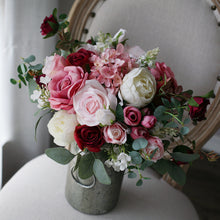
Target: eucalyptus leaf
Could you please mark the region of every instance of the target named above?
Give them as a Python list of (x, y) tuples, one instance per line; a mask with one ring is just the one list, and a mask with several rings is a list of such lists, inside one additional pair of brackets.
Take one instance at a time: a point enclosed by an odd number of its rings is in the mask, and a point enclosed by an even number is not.
[(128, 154), (131, 156), (132, 162), (132, 163), (137, 164), (141, 164), (142, 162), (142, 158), (140, 154), (138, 153), (140, 152), (132, 151)]
[(128, 174), (128, 178), (136, 178), (137, 176), (137, 174), (133, 172), (129, 172)]
[(26, 87), (27, 84), (25, 78), (24, 79), (23, 75), (19, 74), (18, 77), (24, 84)]
[(169, 161), (164, 159), (160, 159), (160, 160), (153, 164), (152, 167), (152, 168), (162, 175), (164, 175), (168, 170), (169, 165)]
[(139, 139), (135, 139), (132, 144), (132, 148), (135, 150), (138, 150), (146, 148), (148, 144), (148, 141), (144, 138), (137, 138)]
[(183, 123), (186, 124), (190, 123), (191, 119), (190, 121), (190, 118), (186, 118)]
[(66, 164), (70, 162), (75, 156), (66, 149), (61, 147), (56, 147), (58, 148), (49, 148), (45, 150), (46, 155), (57, 162), (61, 164)]
[(82, 179), (86, 179), (92, 176), (93, 174), (93, 166), (95, 159), (93, 155), (91, 154), (93, 153), (88, 153), (84, 155), (83, 155), (80, 160), (78, 170), (79, 177)]
[(145, 160), (141, 165), (140, 169), (143, 170), (148, 167), (153, 166), (151, 165), (155, 162), (149, 160)]
[(95, 159), (93, 166), (93, 172), (99, 182), (106, 185), (110, 185), (111, 184), (111, 180), (106, 171), (103, 163), (100, 159)]
[(136, 182), (136, 186), (141, 186), (143, 184), (143, 180), (141, 179), (140, 179)]
[(77, 171), (75, 170), (79, 167), (79, 163), (81, 159), (81, 154), (77, 154), (77, 159), (76, 163), (74, 167), (74, 171)]
[(175, 152), (171, 154), (174, 160), (176, 161), (187, 162), (191, 162), (199, 158), (201, 156), (198, 154), (192, 154), (179, 152)]
[(15, 79), (11, 78), (10, 81), (11, 83), (15, 85), (16, 83), (17, 85), (17, 81)]
[(24, 59), (25, 64), (26, 63), (30, 63), (34, 61), (36, 60), (34, 59), (36, 59), (34, 55), (30, 55), (30, 56)]
[(180, 131), (181, 134), (184, 135), (188, 134), (189, 132), (189, 128), (187, 127), (182, 127)]
[(43, 66), (42, 64), (37, 64), (33, 66), (31, 64), (30, 69), (35, 70), (40, 70), (44, 67)]
[(184, 185), (186, 181), (186, 175), (182, 168), (177, 165), (176, 164), (169, 161), (168, 172), (171, 178), (176, 181), (179, 185)]
[(178, 107), (180, 104), (180, 102), (174, 98), (172, 96), (171, 98), (171, 103), (176, 107)]
[(170, 128), (178, 128), (178, 124), (176, 122), (172, 121), (168, 123), (165, 125), (166, 129), (167, 127)]
[(171, 105), (168, 99), (164, 98), (161, 98), (162, 102), (166, 108), (167, 107), (170, 108), (171, 106)]
[(22, 63), (23, 64), (20, 64), (17, 68), (17, 72), (20, 74), (25, 74), (27, 70), (27, 66), (26, 65)]

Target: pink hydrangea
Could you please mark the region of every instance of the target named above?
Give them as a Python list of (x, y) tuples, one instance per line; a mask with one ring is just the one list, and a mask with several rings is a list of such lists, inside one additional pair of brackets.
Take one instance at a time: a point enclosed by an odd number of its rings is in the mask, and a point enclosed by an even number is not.
[(107, 48), (100, 56), (96, 55), (93, 55), (90, 60), (94, 63), (94, 65), (91, 69), (91, 73), (89, 77), (91, 79), (95, 79), (97, 80), (107, 88), (115, 95), (118, 91), (123, 79), (124, 75), (128, 73), (132, 68), (136, 67), (135, 60), (130, 58), (128, 52), (127, 52), (122, 44), (118, 44), (116, 48), (117, 49), (113, 49)]

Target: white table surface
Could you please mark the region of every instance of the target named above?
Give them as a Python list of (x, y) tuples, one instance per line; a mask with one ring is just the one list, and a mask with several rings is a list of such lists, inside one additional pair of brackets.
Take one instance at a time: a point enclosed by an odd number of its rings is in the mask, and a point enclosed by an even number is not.
[(181, 192), (173, 188), (165, 182), (155, 177), (154, 172), (148, 171), (146, 175), (150, 176), (153, 178), (144, 182), (143, 186), (137, 188), (135, 185), (136, 180), (129, 179), (125, 175), (123, 182), (119, 202), (115, 209), (106, 214), (97, 216), (84, 214), (79, 212), (70, 206), (66, 200), (64, 195), (67, 166), (60, 165), (50, 159), (46, 155), (42, 155), (29, 162), (15, 174), (12, 178), (3, 188), (0, 192), (0, 219), (3, 220), (76, 220), (112, 219), (117, 220), (140, 220), (144, 219), (151, 220), (195, 220), (199, 218), (192, 204), (186, 196)]

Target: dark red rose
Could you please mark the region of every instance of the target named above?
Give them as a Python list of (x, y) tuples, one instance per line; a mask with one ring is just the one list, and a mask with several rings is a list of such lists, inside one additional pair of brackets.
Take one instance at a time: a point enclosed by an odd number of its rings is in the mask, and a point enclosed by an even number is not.
[(75, 127), (74, 138), (78, 145), (81, 150), (84, 150), (86, 147), (89, 151), (94, 152), (99, 152), (102, 145), (105, 143), (101, 129), (97, 126), (94, 126), (90, 127), (86, 125), (83, 125)]
[[(54, 33), (54, 35), (57, 31), (59, 26), (57, 20), (53, 17), (55, 16), (51, 15), (48, 17), (46, 16), (42, 23), (40, 29), (41, 27), (41, 33), (44, 37), (44, 35), (49, 35), (47, 34)], [(52, 28), (50, 24), (49, 23), (49, 22), (54, 23), (53, 27)]]
[(45, 84), (40, 82), (41, 77), (45, 77), (47, 75), (43, 74), (40, 74), (42, 75), (35, 76), (36, 82), (40, 87), (40, 88), (44, 88), (46, 85)]
[(89, 59), (94, 53), (94, 52), (86, 50), (82, 48), (78, 51), (67, 56), (67, 61), (68, 65), (74, 66), (78, 66), (82, 67), (87, 73), (87, 67), (91, 68), (93, 65), (93, 63), (89, 61)]
[(197, 121), (201, 121), (206, 119), (205, 116), (207, 105), (210, 104), (209, 100), (205, 98), (199, 97), (193, 97), (193, 99), (200, 105), (197, 107), (189, 105), (190, 110), (189, 113), (190, 116), (192, 120)]

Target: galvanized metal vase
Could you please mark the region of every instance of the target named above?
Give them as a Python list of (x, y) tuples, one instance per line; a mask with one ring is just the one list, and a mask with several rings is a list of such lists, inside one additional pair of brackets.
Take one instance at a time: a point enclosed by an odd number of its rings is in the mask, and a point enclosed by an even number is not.
[(83, 213), (97, 215), (106, 213), (113, 209), (116, 205), (118, 201), (120, 193), (121, 185), (123, 178), (124, 172), (115, 172), (112, 168), (108, 168), (105, 166), (106, 170), (108, 174), (111, 179), (111, 185), (105, 185), (100, 183), (96, 180), (95, 175), (87, 179), (83, 179), (83, 180), (79, 178), (77, 170), (74, 173), (74, 161), (69, 164), (66, 183), (65, 194), (67, 200), (72, 207)]

